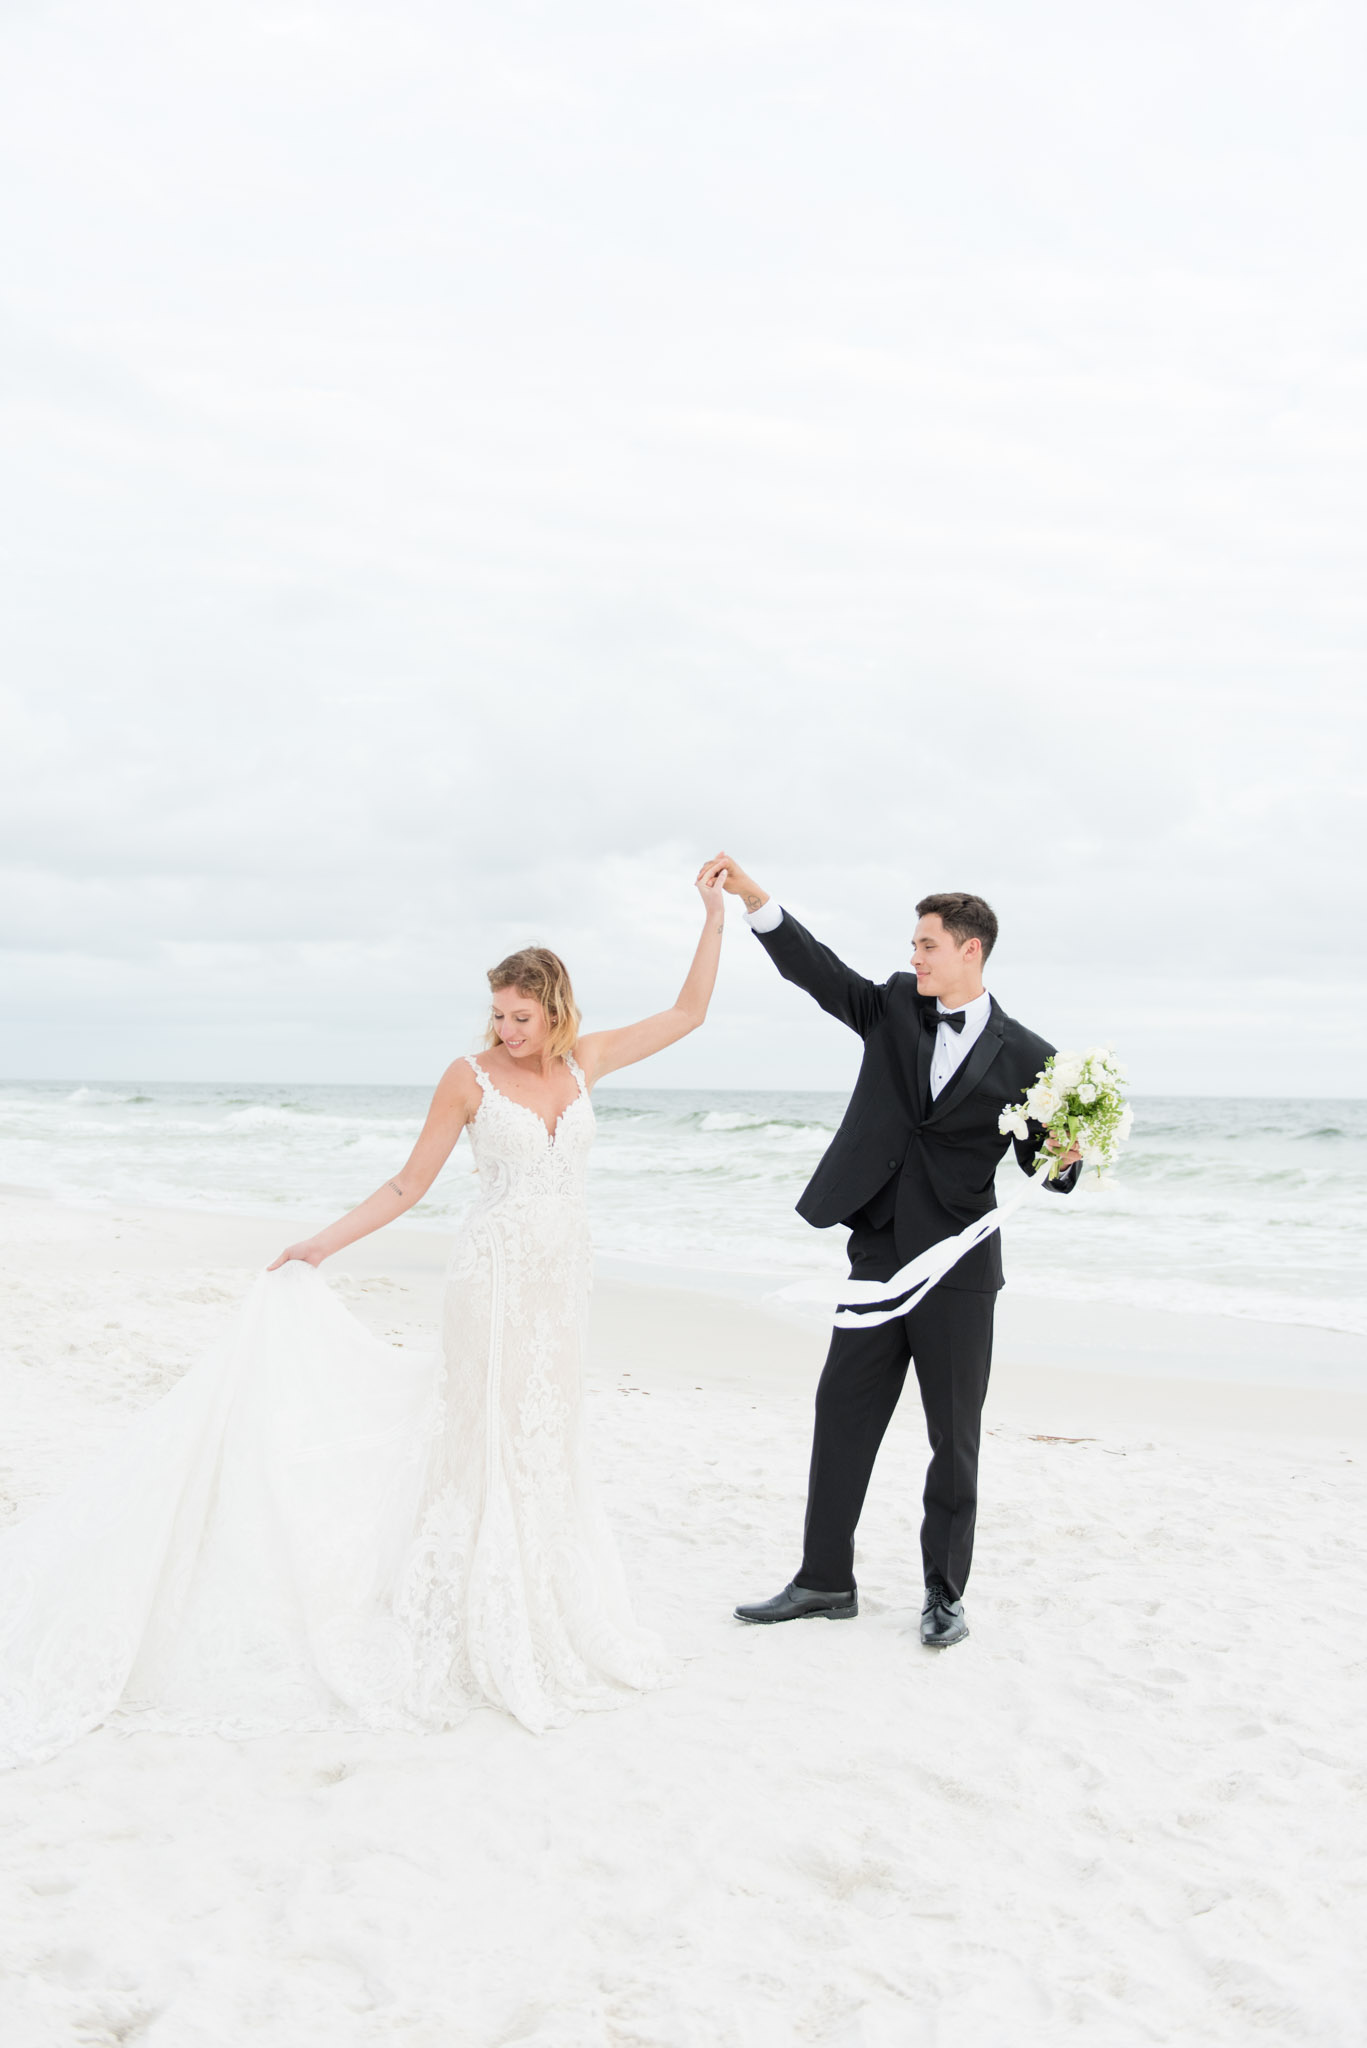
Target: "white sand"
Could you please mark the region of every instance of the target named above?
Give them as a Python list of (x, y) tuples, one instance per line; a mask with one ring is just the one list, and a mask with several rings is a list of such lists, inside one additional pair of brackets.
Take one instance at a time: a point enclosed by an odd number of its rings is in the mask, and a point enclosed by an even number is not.
[[(293, 1738), (249, 1743), (96, 1733), (50, 1764), (0, 1777), (0, 2037), (5, 2047), (332, 2048), (391, 2041), (431, 2048), (787, 2048), (794, 2042), (893, 2048), (1026, 2048), (1035, 2043), (1361, 2043), (1367, 2039), (1364, 1699), (1366, 1397), (1191, 1381), (1207, 1350), (1224, 1374), (1245, 1344), (1253, 1370), (1362, 1367), (1357, 1339), (1009, 1301), (994, 1375), (968, 1643), (938, 1657), (919, 1648), (918, 1494), (924, 1459), (919, 1410), (909, 1397), (883, 1451), (861, 1537), (861, 1619), (752, 1631), (728, 1619), (735, 1599), (775, 1591), (795, 1567), (819, 1331), (796, 1330), (744, 1305), (617, 1284), (599, 1291), (591, 1421), (639, 1604), (694, 1656), (682, 1685), (539, 1739), (490, 1711), (443, 1738)], [(7, 1517), (61, 1482), (126, 1413), (174, 1380), (282, 1234), (269, 1223), (130, 1210), (95, 1215), (12, 1197), (3, 1202), (0, 1512)], [(431, 1343), (442, 1243), (391, 1232), (325, 1269), (359, 1314), (396, 1340)], [(1128, 1375), (1086, 1371), (1109, 1350)], [(1143, 1376), (1160, 1353), (1175, 1375)]]

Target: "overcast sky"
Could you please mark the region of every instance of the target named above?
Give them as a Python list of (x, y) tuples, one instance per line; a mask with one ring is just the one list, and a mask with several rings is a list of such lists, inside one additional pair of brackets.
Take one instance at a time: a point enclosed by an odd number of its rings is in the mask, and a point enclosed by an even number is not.
[[(1112, 1038), (1150, 1092), (1362, 1093), (1364, 660), (1367, 542), (1367, 13), (1357, 4), (718, 0), (283, 5), (11, 2), (0, 10), (0, 402), (3, 406), (2, 1074), (27, 1076), (426, 1081), (477, 1038), (487, 964), (533, 939), (566, 953), (591, 1024), (617, 1022), (670, 1001), (692, 950), (696, 866), (721, 843), (865, 972), (903, 967), (918, 894), (952, 886), (986, 893), (1004, 924), (989, 980), (1008, 1009), (1061, 1044)], [(858, 1046), (785, 986), (737, 920), (709, 1029), (632, 1078), (671, 1085), (842, 1085)]]

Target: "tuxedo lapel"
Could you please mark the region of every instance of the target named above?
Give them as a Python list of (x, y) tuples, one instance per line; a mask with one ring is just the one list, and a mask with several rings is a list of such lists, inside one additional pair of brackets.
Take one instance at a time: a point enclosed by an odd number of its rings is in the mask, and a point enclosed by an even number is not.
[[(1006, 1015), (993, 997), (988, 1021), (968, 1055), (930, 1107), (926, 1122), (936, 1123), (947, 1110), (974, 1088), (986, 1073), (1002, 1048)], [(925, 1078), (923, 1086), (928, 1089), (929, 1071), (935, 1034), (923, 1028), (922, 1035), (926, 1048), (924, 1060)]]
[[(924, 1021), (927, 1005), (919, 1001), (913, 1013), (917, 1037), (915, 1052), (915, 1071), (916, 1081), (913, 1117), (917, 1124), (925, 1120), (929, 1098), (930, 1076), (934, 1053), (936, 1033)], [(934, 1008), (933, 1000), (928, 1007)]]

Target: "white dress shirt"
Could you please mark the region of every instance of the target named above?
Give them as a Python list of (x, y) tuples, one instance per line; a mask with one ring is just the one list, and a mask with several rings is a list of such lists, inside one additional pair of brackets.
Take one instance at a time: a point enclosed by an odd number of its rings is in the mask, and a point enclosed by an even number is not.
[[(985, 1027), (991, 1011), (991, 995), (985, 991), (962, 1008), (964, 1019), (963, 1029), (957, 1032), (942, 1025), (936, 1031), (930, 1078), (931, 1099), (938, 1097), (965, 1059)], [(767, 933), (777, 929), (783, 918), (782, 906), (772, 897), (756, 911), (746, 914), (746, 922), (755, 933)], [(936, 1003), (939, 1014), (946, 1014), (944, 1005)]]
[[(965, 1059), (980, 1036), (989, 1018), (991, 1006), (991, 995), (986, 990), (961, 1009), (964, 1019), (962, 1030), (956, 1032), (942, 1023), (936, 1031), (930, 1078), (930, 1091), (933, 1100), (938, 1097)], [(937, 1001), (937, 1012), (942, 1016), (948, 1014)]]

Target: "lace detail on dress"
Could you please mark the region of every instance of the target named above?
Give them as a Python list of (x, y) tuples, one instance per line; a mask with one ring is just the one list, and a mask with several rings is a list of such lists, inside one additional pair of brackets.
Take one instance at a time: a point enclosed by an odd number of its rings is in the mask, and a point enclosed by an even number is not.
[(449, 1727), (475, 1704), (496, 1703), (536, 1731), (665, 1680), (675, 1668), (636, 1624), (583, 1439), (582, 1368), (592, 1268), (584, 1187), (595, 1122), (583, 1072), (569, 1059), (579, 1090), (550, 1132), (537, 1112), (503, 1095), (473, 1057), (483, 1099), (468, 1132), (479, 1172), (479, 1198), (455, 1241), (448, 1269), (440, 1359), (420, 1359), (372, 1339), (312, 1268), (296, 1263), (259, 1278), (224, 1342), (141, 1417), (85, 1481), (0, 1536), (0, 1763), (37, 1759), (110, 1716), (134, 1725), (247, 1734), (288, 1729)]

